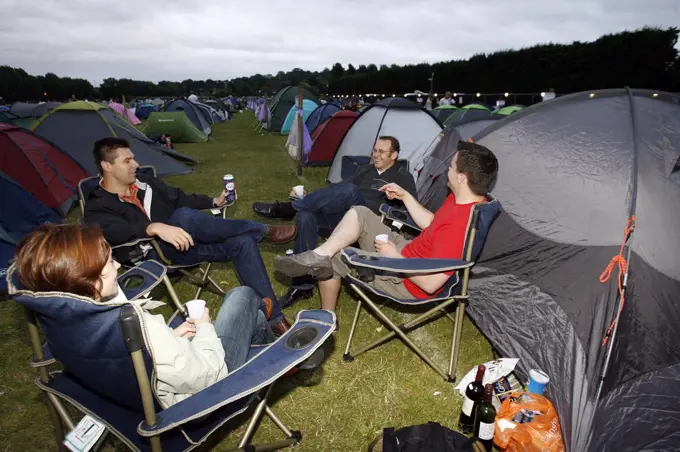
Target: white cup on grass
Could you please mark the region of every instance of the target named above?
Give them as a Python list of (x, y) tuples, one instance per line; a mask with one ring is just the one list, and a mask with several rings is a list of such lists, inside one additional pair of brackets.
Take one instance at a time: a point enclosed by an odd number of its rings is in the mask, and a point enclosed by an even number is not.
[(375, 238), (376, 241), (384, 242), (388, 242), (389, 237), (388, 234), (377, 234)]
[(304, 195), (304, 186), (302, 185), (298, 185), (294, 187), (293, 188), (293, 189), (295, 193), (298, 198), (302, 199)]
[(189, 318), (194, 319), (200, 319), (203, 315), (205, 309), (206, 301), (198, 299), (196, 300), (192, 300), (186, 303), (186, 306), (188, 310), (188, 314)]

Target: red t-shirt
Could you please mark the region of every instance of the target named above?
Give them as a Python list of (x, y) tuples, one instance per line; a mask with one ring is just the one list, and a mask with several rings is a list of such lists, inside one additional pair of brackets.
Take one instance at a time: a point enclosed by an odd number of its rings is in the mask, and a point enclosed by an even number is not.
[[(477, 203), (461, 204), (456, 204), (454, 195), (450, 194), (446, 199), (443, 205), (436, 211), (431, 224), (427, 227), (410, 243), (403, 248), (402, 255), (406, 258), (438, 258), (459, 259), (463, 258), (463, 250), (471, 209)], [(433, 294), (428, 294), (408, 279), (404, 279), (404, 285), (413, 296), (419, 299), (431, 298)], [(453, 270), (445, 273), (452, 276)], [(441, 289), (435, 293), (440, 293)]]

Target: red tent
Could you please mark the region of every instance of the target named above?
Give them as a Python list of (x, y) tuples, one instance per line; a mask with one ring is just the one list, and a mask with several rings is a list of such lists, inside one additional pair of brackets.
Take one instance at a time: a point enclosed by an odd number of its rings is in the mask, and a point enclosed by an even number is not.
[(313, 143), (307, 166), (327, 166), (331, 164), (334, 158), (336, 152), (346, 132), (358, 117), (358, 113), (346, 110), (342, 110), (335, 113), (330, 116), (313, 130), (311, 136)]
[(39, 200), (62, 215), (67, 213), (73, 202), (77, 200), (77, 187), (79, 180), (88, 176), (85, 170), (68, 155), (55, 145), (35, 135), (27, 130), (11, 124), (0, 123), (0, 171), (7, 175)]

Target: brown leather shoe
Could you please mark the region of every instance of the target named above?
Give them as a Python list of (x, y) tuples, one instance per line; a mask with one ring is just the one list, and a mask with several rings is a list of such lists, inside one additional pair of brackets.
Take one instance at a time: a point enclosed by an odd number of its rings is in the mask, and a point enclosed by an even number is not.
[(283, 319), (274, 325), (270, 325), (270, 327), (275, 336), (279, 337), (281, 336), (292, 327), (288, 320), (287, 320), (284, 315)]
[(286, 243), (292, 240), (296, 237), (297, 230), (295, 225), (268, 225), (269, 231), (264, 237), (268, 242), (280, 244)]

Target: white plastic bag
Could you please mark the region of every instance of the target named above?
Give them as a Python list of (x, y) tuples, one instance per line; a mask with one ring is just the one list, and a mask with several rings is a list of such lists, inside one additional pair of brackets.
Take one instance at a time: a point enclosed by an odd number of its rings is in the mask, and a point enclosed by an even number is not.
[[(483, 385), (496, 383), (500, 379), (510, 374), (514, 369), (520, 358), (501, 358), (501, 359), (490, 361), (484, 364), (486, 368), (482, 382)], [(468, 384), (474, 381), (477, 371), (478, 366), (475, 366), (462, 378), (456, 388), (462, 396), (465, 394), (465, 390)]]

